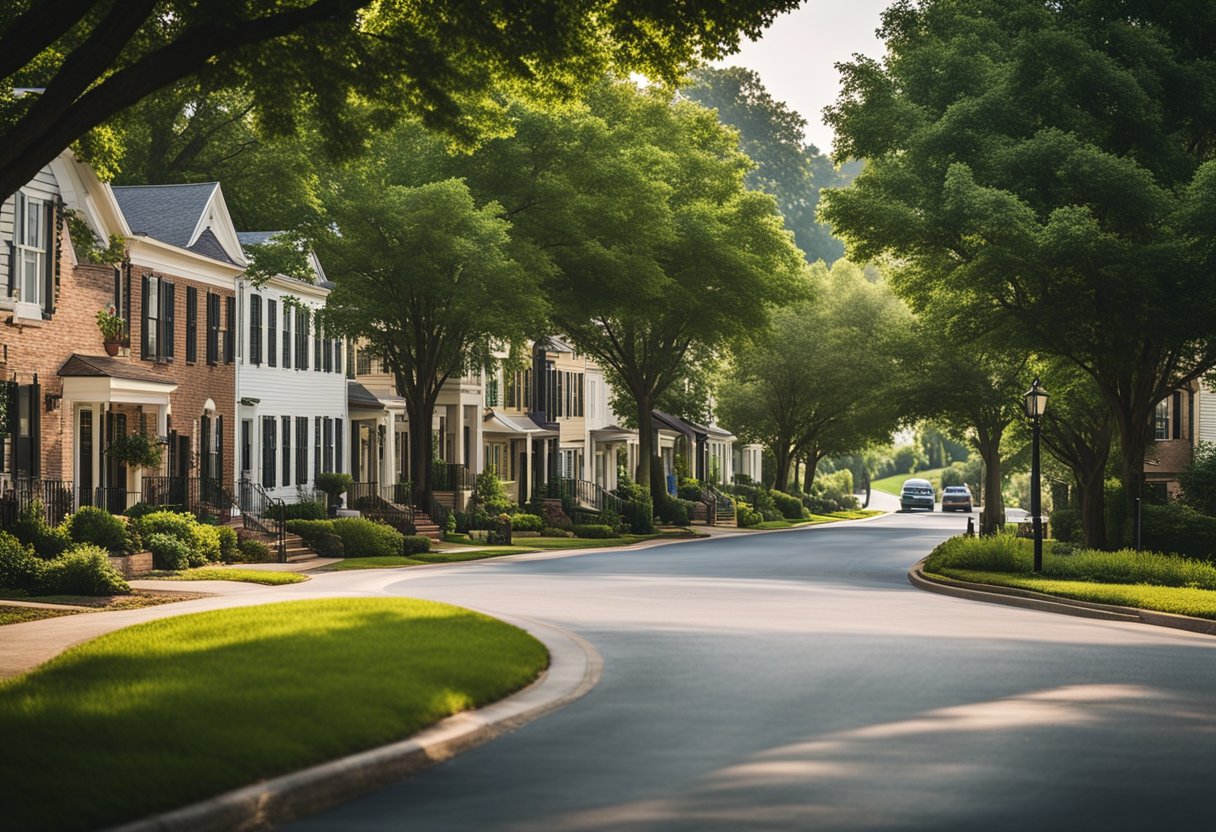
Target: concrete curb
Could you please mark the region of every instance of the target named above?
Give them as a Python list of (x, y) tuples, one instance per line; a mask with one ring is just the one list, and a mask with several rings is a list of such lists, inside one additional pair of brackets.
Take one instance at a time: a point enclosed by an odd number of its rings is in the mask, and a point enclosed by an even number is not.
[(1141, 623), (1181, 630), (1206, 635), (1216, 635), (1216, 621), (1195, 617), (1129, 607), (1068, 599), (1022, 589), (981, 584), (927, 575), (923, 570), (925, 558), (909, 568), (908, 577), (910, 584), (922, 590), (964, 599), (1101, 620)]
[(330, 808), (384, 787), (524, 725), (585, 695), (600, 679), (604, 662), (594, 647), (576, 634), (535, 620), (497, 616), (540, 639), (550, 653), (550, 667), (530, 686), (504, 699), (477, 710), (456, 714), (408, 739), (248, 786), (160, 815), (111, 828), (111, 832), (194, 832), (265, 829)]

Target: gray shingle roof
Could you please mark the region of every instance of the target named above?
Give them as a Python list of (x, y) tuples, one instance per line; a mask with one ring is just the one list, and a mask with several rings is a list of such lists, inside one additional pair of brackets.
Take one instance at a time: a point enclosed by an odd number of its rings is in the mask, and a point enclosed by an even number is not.
[(212, 195), (219, 184), (215, 182), (190, 184), (141, 186), (120, 186), (111, 188), (133, 233), (146, 235), (163, 242), (183, 248), (189, 248), (192, 235)]
[(152, 372), (144, 367), (125, 360), (107, 356), (89, 356), (78, 354), (72, 354), (61, 367), (57, 374), (61, 377), (107, 377), (149, 382), (171, 385), (177, 385), (174, 380)]
[(189, 250), (217, 260), (238, 265), (228, 254), (209, 226), (200, 235), (194, 245), (189, 247)]

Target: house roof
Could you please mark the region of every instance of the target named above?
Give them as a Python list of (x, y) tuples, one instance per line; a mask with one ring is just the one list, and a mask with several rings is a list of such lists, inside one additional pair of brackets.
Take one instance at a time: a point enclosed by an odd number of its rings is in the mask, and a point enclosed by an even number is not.
[(357, 407), (373, 409), (383, 407), (383, 404), (379, 398), (369, 390), (361, 384), (355, 381), (348, 380), (347, 385), (347, 396), (349, 405)]
[(652, 411), (653, 418), (670, 428), (678, 432), (687, 436), (691, 436), (698, 434), (704, 436), (708, 436), (708, 430), (703, 426), (688, 421), (656, 409)]
[(115, 186), (112, 189), (133, 233), (146, 235), (181, 248), (189, 249), (195, 241), (195, 230), (215, 191), (219, 186), (218, 182), (171, 185)]
[(163, 384), (176, 387), (176, 382), (143, 367), (125, 360), (106, 356), (90, 356), (73, 353), (64, 363), (58, 371), (59, 377), (106, 377)]
[(591, 430), (590, 433), (593, 441), (600, 442), (610, 442), (623, 441), (636, 437), (637, 433), (636, 431), (619, 427), (615, 425), (611, 425), (604, 428)]
[(485, 418), (483, 430), (492, 433), (503, 433), (539, 436), (558, 436), (558, 431), (551, 429), (545, 428), (538, 424), (529, 416), (510, 414), (491, 410)]
[(277, 231), (238, 231), (237, 236), (242, 246), (260, 245), (266, 242), (281, 232)]
[[(264, 244), (278, 235), (285, 232), (280, 231), (249, 231), (237, 232), (237, 236), (243, 248)], [(309, 250), (307, 254), (309, 263), (312, 267), (317, 279), (311, 284), (332, 291), (334, 284), (327, 280), (323, 269), (318, 259), (313, 251)], [(301, 283), (308, 282), (284, 276), (279, 277)]]

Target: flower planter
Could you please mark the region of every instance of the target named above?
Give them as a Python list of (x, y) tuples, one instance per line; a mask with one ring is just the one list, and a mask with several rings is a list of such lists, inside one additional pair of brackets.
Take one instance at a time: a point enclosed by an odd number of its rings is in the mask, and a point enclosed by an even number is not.
[(120, 341), (104, 341), (103, 345), (108, 356), (117, 356), (123, 346)]
[(128, 579), (134, 576), (147, 573), (153, 571), (153, 556), (150, 550), (123, 556), (109, 556), (108, 561), (123, 577)]

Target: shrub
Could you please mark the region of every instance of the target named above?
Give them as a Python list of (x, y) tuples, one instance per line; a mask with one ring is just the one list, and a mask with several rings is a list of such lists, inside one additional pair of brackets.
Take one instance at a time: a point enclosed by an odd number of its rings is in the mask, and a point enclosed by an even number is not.
[(547, 526), (541, 529), (541, 536), (546, 537), (558, 537), (558, 538), (571, 536), (571, 533), (560, 528), (549, 526)]
[(353, 483), (353, 478), (348, 474), (336, 472), (323, 472), (315, 477), (315, 484), (318, 489), (327, 494), (330, 506), (336, 506), (340, 495), (348, 490)]
[(270, 546), (262, 541), (252, 538), (246, 538), (239, 541), (240, 562), (247, 563), (262, 563), (272, 561)]
[(90, 506), (83, 506), (74, 513), (65, 518), (64, 529), (73, 542), (94, 544), (103, 548), (113, 555), (129, 554), (136, 550), (135, 537), (128, 532), (128, 524), (123, 520), (98, 507)]
[(444, 530), (445, 534), (454, 534), (457, 529), (457, 521), (455, 512), (449, 512), (444, 521)]
[(656, 513), (662, 523), (670, 525), (685, 526), (689, 525), (689, 510), (692, 504), (687, 501), (665, 494), (655, 508)]
[(803, 519), (806, 512), (801, 500), (797, 497), (782, 492), (774, 489), (771, 493), (772, 500), (784, 519), (795, 520)]
[(190, 563), (191, 567), (198, 567), (221, 559), (221, 541), (218, 526), (213, 526), (200, 523), (196, 523), (191, 529), (192, 535)]
[(573, 524), (567, 513), (563, 510), (562, 506), (552, 501), (546, 501), (541, 504), (541, 515), (543, 520), (544, 526), (555, 528), (565, 531), (571, 530)]
[(315, 546), (311, 546), (318, 535), (325, 533), (334, 534), (335, 532), (332, 520), (288, 520), (285, 524), (286, 531), (299, 536), (315, 550)]
[(194, 539), (194, 528), (197, 524), (196, 519), (190, 513), (160, 510), (145, 515), (139, 519), (139, 527), (142, 534), (146, 537), (156, 533), (167, 534), (176, 538), (187, 545), (193, 545)]
[(61, 527), (53, 527), (46, 522), (42, 502), (33, 500), (19, 511), (17, 518), (10, 528), (10, 532), (22, 543), (33, 547), (35, 555), (44, 559), (51, 559), (61, 554), (69, 548), (71, 540), (66, 531)]
[(109, 562), (106, 550), (93, 544), (79, 544), (67, 552), (47, 563), (41, 579), (40, 591), (44, 594), (61, 594), (103, 596), (130, 593), (130, 587)]
[(471, 506), (484, 510), (488, 515), (508, 513), (513, 509), (518, 509), (507, 497), (503, 483), (498, 477), (494, 466), (488, 466), (476, 477), (474, 491), (471, 500)]
[(512, 516), (511, 523), (513, 531), (535, 531), (539, 532), (543, 527), (543, 520), (539, 515), (524, 513), (520, 513)]
[(750, 504), (743, 500), (738, 498), (735, 500), (736, 508), (736, 522), (739, 527), (744, 528), (752, 527), (757, 525), (763, 521), (763, 516), (757, 511), (752, 508)]
[(693, 501), (701, 501), (703, 494), (703, 487), (700, 481), (694, 478), (689, 478), (681, 481), (678, 487), (678, 495), (681, 499)]
[(1216, 515), (1216, 445), (1202, 441), (1196, 448), (1191, 461), (1178, 475), (1179, 483), (1182, 489), (1182, 501), (1190, 507), (1206, 515)]
[(962, 462), (956, 462), (941, 471), (941, 486), (944, 488), (948, 486), (960, 486), (966, 484), (964, 469)]
[(1083, 537), (1081, 521), (1081, 512), (1077, 509), (1061, 508), (1055, 510), (1051, 513), (1049, 522), (1052, 538), (1058, 541), (1077, 542), (1081, 541)]
[(615, 537), (615, 530), (611, 527), (607, 525), (597, 524), (589, 524), (585, 525), (577, 525), (573, 526), (573, 531), (576, 537), (587, 539), (607, 539)]
[(1176, 502), (1165, 505), (1142, 504), (1142, 538), (1143, 548), (1192, 556), (1216, 562), (1216, 518), (1198, 512), (1188, 506)]
[(367, 557), (399, 555), (403, 547), (403, 534), (386, 524), (374, 522), (363, 518), (340, 518), (332, 521), (335, 534), (340, 538), (347, 557)]
[(309, 545), (317, 555), (323, 557), (336, 558), (345, 557), (345, 552), (341, 538), (332, 532), (322, 531), (309, 541)]
[(402, 555), (407, 555), (419, 553), (424, 553), (430, 551), (430, 539), (421, 535), (403, 535)]
[(125, 516), (132, 520), (140, 518), (148, 514), (174, 508), (174, 507), (162, 505), (152, 505), (142, 501), (138, 501), (123, 512)]
[(175, 571), (185, 569), (189, 566), (191, 551), (189, 544), (174, 535), (163, 532), (152, 532), (146, 536), (145, 541), (148, 550), (152, 552), (154, 564), (157, 569)]
[(235, 530), (229, 526), (219, 526), (215, 528), (219, 538), (220, 559), (225, 562), (234, 562), (238, 560), (240, 556), (239, 543), (238, 537)]
[(325, 504), (316, 500), (304, 500), (294, 503), (285, 503), (281, 508), (277, 507), (273, 513), (275, 519), (290, 520), (296, 519), (315, 520), (323, 520), (327, 518), (327, 510)]
[(628, 530), (634, 534), (652, 534), (655, 530), (653, 505), (649, 494), (638, 498), (627, 500), (623, 506), (623, 517), (628, 526)]
[(909, 474), (927, 467), (928, 461), (922, 450), (916, 445), (908, 444), (895, 448), (892, 455), (892, 460), (896, 473)]
[(0, 587), (13, 590), (20, 590), (31, 593), (37, 592), (46, 563), (34, 555), (31, 547), (21, 543), (15, 536), (5, 532), (0, 532)]

